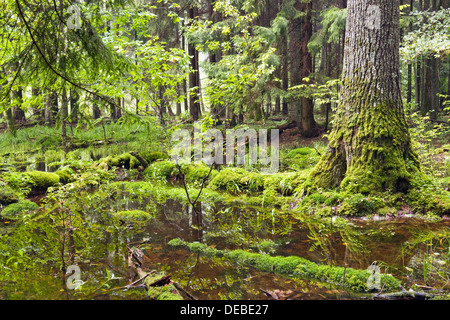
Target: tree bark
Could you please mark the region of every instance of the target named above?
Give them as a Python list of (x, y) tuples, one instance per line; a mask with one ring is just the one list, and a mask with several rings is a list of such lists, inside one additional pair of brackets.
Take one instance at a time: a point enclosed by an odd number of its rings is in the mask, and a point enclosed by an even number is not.
[[(436, 120), (437, 118), (437, 113), (439, 106), (439, 100), (437, 95), (439, 91), (438, 60), (434, 57), (427, 57), (423, 64), (423, 89), (421, 99), (421, 114), (425, 116), (425, 115), (429, 115), (431, 119)], [(431, 0), (431, 8), (430, 5), (430, 0), (425, 0), (424, 5), (424, 10), (432, 9), (430, 11), (436, 11), (436, 0)]]
[(381, 191), (405, 192), (409, 189), (410, 171), (418, 171), (419, 164), (416, 156), (412, 150), (409, 133), (402, 104), (400, 80), (399, 43), (400, 38), (399, 17), (399, 0), (349, 0), (342, 81), (341, 95), (327, 152), (312, 172), (313, 185), (325, 188), (340, 187), (347, 191), (366, 193)]
[[(301, 17), (292, 20), (290, 24), (289, 37), (289, 49), (290, 75), (290, 86), (294, 86), (302, 84), (301, 69), (302, 58), (301, 55), (301, 50), (302, 28), (303, 20)], [(300, 124), (300, 118), (301, 102), (299, 98), (294, 98), (289, 101), (288, 106), (288, 118), (290, 122), (295, 122)], [(294, 6), (296, 10), (302, 10), (302, 4), (300, 0), (297, 0)]]
[[(193, 69), (189, 76), (189, 88), (190, 86), (189, 98), (190, 116), (193, 121), (197, 121), (199, 118), (201, 110), (200, 111), (199, 92), (199, 73), (198, 52), (193, 44), (188, 43), (188, 53), (190, 57), (191, 68)], [(198, 8), (191, 6), (188, 10), (190, 19), (195, 20), (198, 16)]]
[[(305, 5), (306, 14), (303, 19), (302, 36), (301, 51), (302, 57), (301, 78), (309, 77), (313, 71), (313, 60), (311, 55), (308, 49), (308, 44), (311, 38), (313, 33), (312, 26), (312, 18), (313, 2), (311, 1)], [(308, 137), (313, 137), (318, 135), (317, 125), (314, 118), (314, 103), (312, 99), (305, 97), (301, 97), (301, 132), (303, 136)]]

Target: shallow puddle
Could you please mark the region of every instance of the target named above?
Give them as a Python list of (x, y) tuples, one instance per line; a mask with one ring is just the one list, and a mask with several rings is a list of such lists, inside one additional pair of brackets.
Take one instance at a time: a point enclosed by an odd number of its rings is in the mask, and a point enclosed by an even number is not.
[[(199, 299), (368, 299), (373, 296), (369, 293), (357, 294), (332, 285), (306, 279), (296, 279), (259, 271), (249, 267), (237, 266), (223, 259), (209, 259), (183, 249), (167, 246), (168, 241), (177, 237), (190, 242), (199, 240), (218, 249), (245, 249), (272, 255), (296, 255), (318, 263), (362, 269), (366, 269), (376, 261), (383, 271), (394, 275), (409, 285), (413, 284), (448, 289), (445, 282), (450, 278), (449, 267), (449, 221), (429, 222), (416, 218), (396, 218), (379, 221), (356, 219), (355, 220), (305, 217), (292, 217), (292, 213), (264, 208), (229, 207), (224, 204), (202, 204), (196, 208), (201, 214), (198, 219), (191, 207), (170, 199), (163, 204), (156, 204), (156, 217), (146, 223), (126, 223), (124, 235), (112, 232), (106, 237), (101, 238), (108, 250), (94, 252), (86, 259), (87, 252), (79, 263), (82, 281), (89, 284), (90, 289), (81, 293), (76, 290), (66, 290), (63, 273), (55, 266), (43, 267), (42, 272), (33, 274), (33, 282), (25, 275), (22, 281), (14, 283), (4, 282), (0, 288), (0, 299), (142, 299), (142, 289), (124, 290), (110, 289), (123, 287), (136, 279), (127, 264), (126, 243), (142, 242), (141, 247), (149, 258), (148, 270), (165, 271), (186, 290)], [(104, 204), (103, 210), (113, 211), (139, 209), (145, 210), (152, 201), (148, 199), (136, 201), (125, 197)], [(9, 223), (0, 228), (4, 232), (13, 232)]]

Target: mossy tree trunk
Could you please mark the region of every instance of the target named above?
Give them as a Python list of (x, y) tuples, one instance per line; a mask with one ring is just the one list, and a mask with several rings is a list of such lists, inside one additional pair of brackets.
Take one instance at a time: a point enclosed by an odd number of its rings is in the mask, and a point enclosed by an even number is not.
[(399, 15), (399, 0), (349, 0), (344, 57), (342, 91), (327, 152), (321, 159), (312, 174), (313, 184), (318, 187), (331, 188), (340, 186), (348, 191), (365, 193), (385, 190), (405, 192), (409, 188), (410, 172), (419, 168), (417, 158), (411, 148), (410, 137), (402, 105), (399, 64), (399, 42), (400, 38)]

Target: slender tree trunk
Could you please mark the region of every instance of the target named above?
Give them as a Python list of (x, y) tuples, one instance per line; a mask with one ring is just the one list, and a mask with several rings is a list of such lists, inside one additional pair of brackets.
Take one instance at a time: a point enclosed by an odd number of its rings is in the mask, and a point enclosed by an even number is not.
[(399, 46), (400, 39), (399, 26), (399, 0), (349, 0), (343, 69), (341, 97), (330, 138), (329, 148), (313, 171), (312, 176), (315, 185), (324, 188), (341, 186), (344, 190), (365, 193), (387, 190), (405, 192), (409, 189), (410, 172), (418, 169), (417, 157), (412, 150), (408, 128), (404, 114), (401, 96)]
[(14, 136), (16, 136), (16, 131), (14, 119), (13, 112), (11, 108), (9, 108), (5, 110), (6, 116), (7, 125), (9, 132)]
[[(302, 61), (301, 50), (302, 30), (303, 18), (299, 17), (300, 18), (293, 19), (290, 24), (289, 37), (289, 51), (290, 73), (290, 86), (294, 86), (302, 84), (301, 69), (301, 65)], [(290, 122), (295, 122), (299, 124), (301, 123), (300, 119), (301, 109), (301, 98), (296, 97), (290, 100), (288, 106), (288, 118)], [(300, 0), (296, 0), (294, 8), (301, 11), (303, 5)]]
[[(423, 64), (423, 90), (421, 100), (421, 115), (427, 115), (428, 113), (431, 119), (436, 119), (439, 106), (439, 100), (437, 95), (439, 91), (438, 63), (436, 57), (427, 57)], [(432, 9), (430, 11), (436, 11), (436, 0), (431, 0), (431, 9), (430, 6), (430, 0), (425, 0), (424, 5), (424, 10)]]
[[(302, 79), (309, 76), (313, 71), (313, 60), (311, 55), (308, 49), (308, 44), (312, 36), (312, 18), (313, 2), (311, 1), (305, 5), (306, 16), (304, 16), (302, 32), (302, 46), (301, 44), (302, 62), (301, 75)], [(318, 136), (317, 125), (314, 118), (314, 103), (312, 99), (306, 97), (302, 97), (301, 100), (301, 131), (303, 136), (308, 137)]]
[[(190, 59), (191, 67), (193, 70), (189, 75), (189, 88), (190, 86), (189, 98), (190, 116), (193, 121), (198, 121), (200, 113), (199, 91), (199, 82), (198, 84), (199, 75), (198, 52), (193, 44), (188, 43), (188, 52)], [(193, 20), (198, 17), (198, 8), (192, 6), (188, 9), (189, 13), (189, 18)]]
[(68, 100), (66, 88), (64, 87), (62, 91), (62, 98), (60, 114), (61, 129), (62, 145), (64, 152), (68, 152), (67, 145), (67, 133), (66, 124), (68, 112)]

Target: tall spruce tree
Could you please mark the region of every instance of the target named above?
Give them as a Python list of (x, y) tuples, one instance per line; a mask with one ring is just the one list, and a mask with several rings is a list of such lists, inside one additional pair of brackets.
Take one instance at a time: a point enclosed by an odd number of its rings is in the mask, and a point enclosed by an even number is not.
[(315, 168), (311, 176), (316, 186), (328, 188), (340, 186), (350, 191), (366, 193), (372, 191), (405, 191), (409, 189), (410, 171), (417, 170), (419, 164), (411, 146), (410, 136), (404, 114), (401, 93), (399, 63), (399, 43), (400, 39), (399, 16), (399, 0), (348, 0), (348, 9), (341, 96), (327, 152)]

